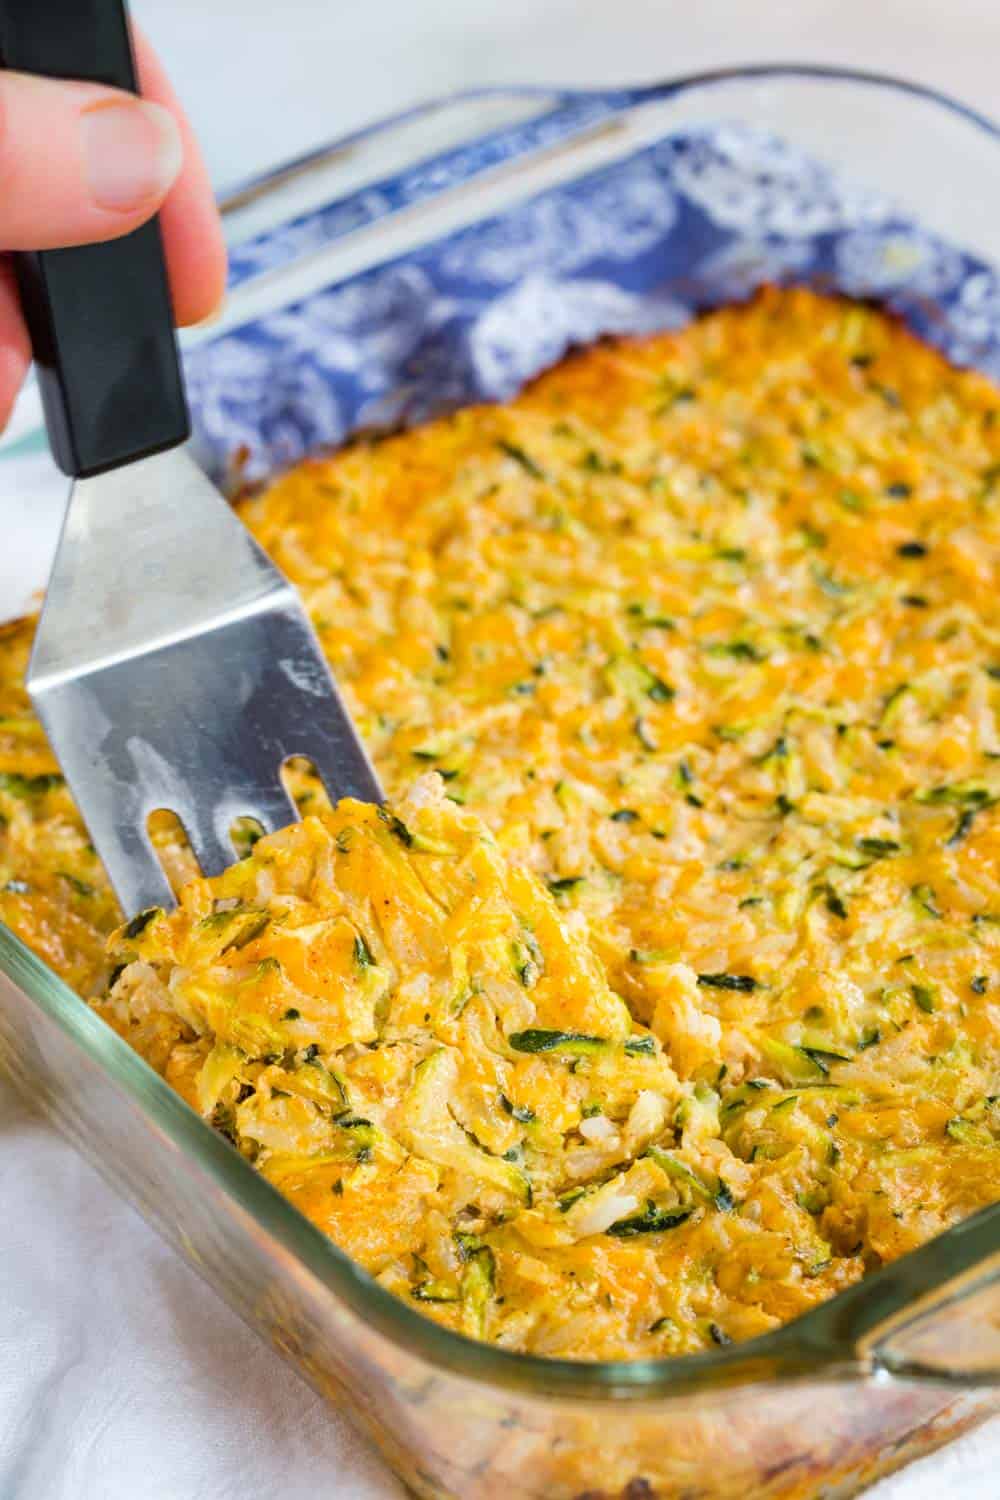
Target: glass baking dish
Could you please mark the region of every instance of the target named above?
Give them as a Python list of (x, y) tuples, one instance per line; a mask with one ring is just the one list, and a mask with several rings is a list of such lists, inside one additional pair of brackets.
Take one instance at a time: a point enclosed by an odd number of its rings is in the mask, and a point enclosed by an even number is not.
[[(603, 93), (488, 92), (433, 104), (329, 147), (230, 193), (225, 203), (232, 253), (231, 293), (220, 320), (184, 339), (199, 455), (212, 471), (241, 484), (362, 427), (393, 425), (471, 400), (504, 397), (576, 341), (679, 323), (700, 307), (746, 295), (764, 281), (797, 280), (883, 301), (956, 360), (1000, 376), (1000, 131), (954, 101), (890, 79), (809, 67), (758, 67)], [(707, 1354), (662, 1361), (581, 1364), (516, 1355), (451, 1334), (378, 1287), (266, 1182), (8, 931), (0, 927), (0, 1065), (235, 1309), (330, 1400), (349, 1409), (415, 1495), (478, 1500), (531, 1495), (551, 1500), (846, 1497), (1000, 1409), (1000, 1203), (771, 1335)], [(53, 492), (34, 390), (27, 390), (0, 450), (0, 480)], [(41, 574), (48, 541), (31, 553)]]

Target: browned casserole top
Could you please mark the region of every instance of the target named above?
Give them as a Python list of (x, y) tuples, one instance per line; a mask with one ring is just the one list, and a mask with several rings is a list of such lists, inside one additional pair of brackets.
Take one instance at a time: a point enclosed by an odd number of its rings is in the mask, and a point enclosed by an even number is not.
[(104, 941), (120, 917), (21, 687), (30, 626), (9, 629), (0, 652), (1, 914), (316, 1223), (390, 1288), (445, 1324), (512, 1348), (585, 1358), (660, 1355), (742, 1338), (775, 1326), (1000, 1196), (1000, 813), (1000, 394), (983, 378), (957, 372), (876, 311), (799, 291), (773, 292), (666, 336), (599, 346), (571, 357), (506, 407), (482, 407), (302, 465), (241, 506), (244, 519), (299, 587), (394, 803), (389, 815), (354, 803), (328, 811), (320, 788), (300, 779), (306, 822), (263, 842), (219, 881), (190, 884), (177, 915), (151, 914)]

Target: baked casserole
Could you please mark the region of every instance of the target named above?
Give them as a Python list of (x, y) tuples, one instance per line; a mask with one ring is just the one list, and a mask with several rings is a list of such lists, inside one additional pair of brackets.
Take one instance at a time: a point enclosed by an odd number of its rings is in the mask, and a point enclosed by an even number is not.
[(747, 1338), (775, 1327), (1000, 1197), (1000, 733), (1000, 393), (982, 377), (957, 371), (877, 310), (800, 290), (772, 290), (667, 336), (606, 343), (571, 356), (507, 406), (475, 408), (302, 465), (241, 504), (241, 515), (301, 592), (391, 798), (388, 809), (329, 802), (305, 768), (293, 772), (304, 822), (257, 842), (219, 879), (202, 881), (170, 828), (156, 835), (182, 896), (177, 910), (122, 918), (22, 690), (31, 623), (8, 627), (2, 643), (0, 915), (303, 1212), (385, 1285), (445, 1325), (507, 1348), (580, 1359), (654, 1358)]

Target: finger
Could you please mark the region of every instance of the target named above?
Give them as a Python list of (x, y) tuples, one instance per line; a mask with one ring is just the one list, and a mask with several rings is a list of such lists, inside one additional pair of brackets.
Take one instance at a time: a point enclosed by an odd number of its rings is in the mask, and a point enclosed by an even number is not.
[(179, 129), (168, 109), (125, 92), (96, 85), (0, 72), (0, 248), (7, 250), (44, 249), (111, 239), (137, 227), (155, 212), (181, 169), (183, 148)]
[(4, 259), (0, 261), (0, 429), (5, 427), (31, 360), (30, 342), (22, 314), (14, 274), (9, 260)]
[(160, 63), (141, 33), (134, 27), (134, 38), (142, 95), (168, 109), (177, 123), (183, 145), (183, 166), (160, 211), (161, 222), (176, 320), (182, 325), (197, 322), (211, 314), (221, 301), (225, 289), (226, 255), (221, 226), (209, 179), (196, 139)]

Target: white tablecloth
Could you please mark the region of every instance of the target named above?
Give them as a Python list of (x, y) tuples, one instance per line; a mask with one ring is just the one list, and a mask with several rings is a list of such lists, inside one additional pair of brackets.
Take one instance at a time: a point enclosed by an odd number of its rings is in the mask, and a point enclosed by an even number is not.
[[(380, 1500), (404, 1494), (377, 1457), (241, 1324), (53, 1132), (28, 1115), (5, 1087), (0, 1089), (0, 1498), (6, 1500)], [(781, 57), (845, 62), (906, 73), (951, 90), (987, 111), (996, 109), (996, 61), (1000, 51), (1000, 6), (985, 0), (823, 0), (699, 0), (697, 7), (663, 0), (492, 0), (284, 0), (133, 0), (134, 8), (166, 55), (204, 141), (219, 186), (418, 98), (475, 83), (525, 80), (588, 83), (652, 78), (716, 64)], [(997, 1500), (1000, 1429), (996, 1424), (873, 1491), (871, 1500)], [(5, 548), (0, 561), (0, 617), (20, 604), (32, 565), (9, 543), (16, 496), (4, 490)]]

